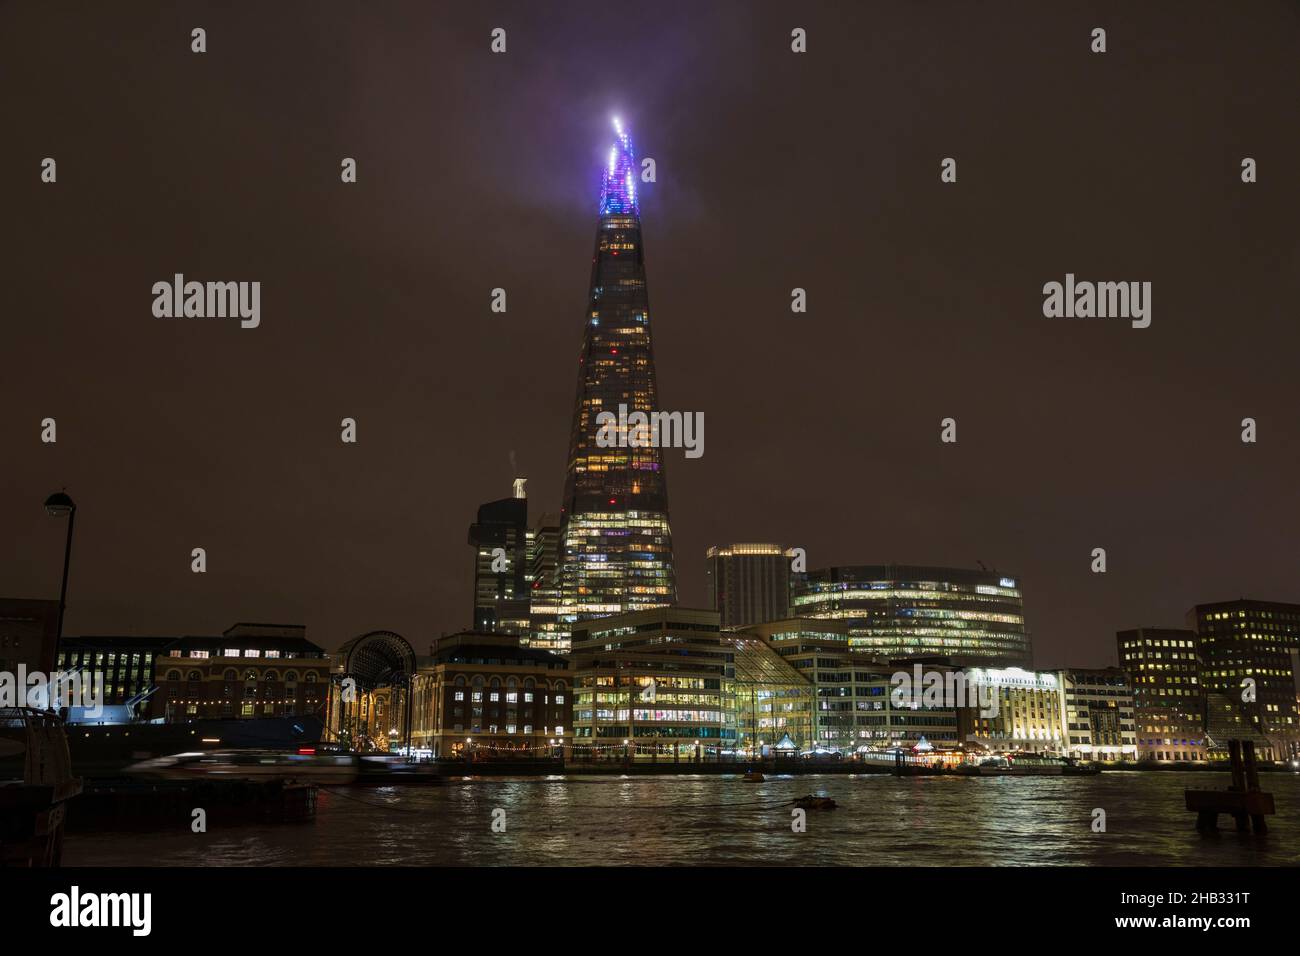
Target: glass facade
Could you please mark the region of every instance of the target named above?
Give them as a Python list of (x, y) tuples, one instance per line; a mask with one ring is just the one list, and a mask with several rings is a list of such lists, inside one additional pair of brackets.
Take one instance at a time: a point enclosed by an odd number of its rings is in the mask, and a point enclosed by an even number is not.
[(949, 658), (953, 663), (974, 666), (1029, 666), (1031, 658), (1030, 642), (1025, 628), (1022, 596), (1015, 578), (996, 572), (944, 568), (885, 565), (877, 566), (831, 567), (793, 576), (790, 607), (791, 616), (845, 621), (852, 648), (876, 658), (893, 659), (935, 656)]
[(736, 736), (735, 702), (736, 646), (721, 637), (715, 612), (677, 608), (635, 612), (590, 622), (574, 630), (572, 651), (575, 691), (573, 742), (579, 756), (599, 755), (603, 751), (633, 745), (642, 754), (688, 752), (699, 745), (711, 752), (733, 748)]
[(730, 637), (727, 641), (735, 647), (734, 672), (734, 691), (737, 749), (746, 753), (763, 753), (782, 742), (798, 751), (812, 749), (815, 743), (814, 726), (814, 695), (811, 681), (781, 657), (766, 641), (756, 638)]
[(620, 405), (648, 416), (658, 409), (640, 221), (636, 195), (636, 169), (630, 138), (616, 123), (618, 134), (604, 176), (582, 347), (561, 518), (559, 584), (562, 625), (607, 615), (676, 603), (676, 589), (663, 458), (659, 447), (622, 442), (606, 448), (597, 442), (602, 411), (618, 416)]

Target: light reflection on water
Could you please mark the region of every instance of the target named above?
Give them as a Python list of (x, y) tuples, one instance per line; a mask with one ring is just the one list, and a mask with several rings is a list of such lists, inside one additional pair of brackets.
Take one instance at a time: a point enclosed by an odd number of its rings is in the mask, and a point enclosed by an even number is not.
[[(1300, 860), (1300, 774), (1262, 774), (1262, 787), (1275, 795), (1278, 811), (1266, 836), (1238, 835), (1225, 815), (1218, 836), (1201, 836), (1183, 802), (1184, 787), (1227, 788), (1229, 776), (1215, 773), (1115, 772), (1092, 777), (991, 778), (859, 776), (771, 777), (764, 783), (745, 783), (735, 776), (452, 778), (440, 787), (335, 788), (321, 793), (314, 823), (273, 826), (212, 827), (206, 835), (177, 830), (148, 834), (70, 834), (65, 841), (64, 865), (773, 865), (1296, 865)], [(806, 834), (791, 833), (789, 799), (808, 793), (834, 797), (838, 810), (808, 812)], [(1106, 810), (1107, 833), (1090, 830), (1094, 807)], [(491, 832), (492, 810), (506, 810), (506, 832)]]

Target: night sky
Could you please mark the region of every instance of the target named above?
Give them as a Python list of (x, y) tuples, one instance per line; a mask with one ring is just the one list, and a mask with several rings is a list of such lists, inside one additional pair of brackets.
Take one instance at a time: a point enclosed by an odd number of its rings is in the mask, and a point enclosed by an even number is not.
[[(40, 503), (63, 485), (79, 504), (65, 633), (217, 633), (236, 621), (301, 622), (327, 648), (372, 628), (396, 629), (417, 646), (470, 624), (472, 556), (465, 534), (479, 503), (508, 495), (514, 473), (527, 474), (531, 515), (559, 509), (601, 174), (617, 112), (658, 174), (640, 193), (661, 404), (706, 415), (704, 458), (667, 453), (680, 601), (703, 607), (706, 546), (762, 540), (806, 548), (810, 566), (883, 562), (992, 567), (1021, 579), (1038, 667), (1113, 663), (1116, 629), (1181, 623), (1191, 604), (1240, 597), (1298, 601), (1300, 202), (1300, 7), (1292, 3), (606, 3), (421, 3), (5, 4), (0, 7), (0, 179), (5, 305), (0, 334), (0, 596), (57, 598), (64, 528)], [(179, 272), (191, 279), (262, 282), (262, 326), (245, 331), (236, 320), (154, 318), (150, 286)], [(1070, 272), (1082, 279), (1153, 282), (1152, 324), (1043, 317), (1042, 286)], [(791, 288), (808, 289), (808, 314), (790, 313)], [(342, 417), (358, 419), (359, 443), (340, 443)], [(341, 158), (357, 158), (359, 183), (340, 183)], [(58, 444), (40, 443), (40, 420), (57, 418)], [(958, 444), (939, 443), (943, 417), (958, 420)], [(940, 183), (940, 160), (957, 158), (958, 183)], [(207, 549), (208, 573), (190, 573), (191, 548)], [(1258, 419), (1258, 444), (1239, 440), (1244, 416)], [(808, 29), (808, 54), (789, 51), (795, 26)], [(1090, 573), (1092, 548), (1107, 549), (1109, 572)], [(208, 53), (189, 52), (194, 26), (207, 29)], [(508, 313), (489, 311), (492, 288), (507, 289)], [(1255, 157), (1260, 181), (1242, 184), (1240, 161)], [(1089, 52), (1095, 26), (1107, 28), (1108, 53)], [(495, 26), (507, 29), (507, 54), (488, 51)], [(57, 159), (57, 184), (39, 181), (45, 156)]]

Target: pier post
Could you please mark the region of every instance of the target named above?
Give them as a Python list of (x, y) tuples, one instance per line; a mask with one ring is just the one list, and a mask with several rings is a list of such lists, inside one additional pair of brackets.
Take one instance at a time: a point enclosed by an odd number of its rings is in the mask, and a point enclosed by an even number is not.
[[(1246, 789), (1250, 792), (1258, 792), (1260, 789), (1255, 749), (1253, 741), (1242, 741)], [(1254, 830), (1258, 834), (1263, 834), (1267, 832), (1267, 827), (1265, 816), (1261, 813), (1252, 813), (1249, 818)]]

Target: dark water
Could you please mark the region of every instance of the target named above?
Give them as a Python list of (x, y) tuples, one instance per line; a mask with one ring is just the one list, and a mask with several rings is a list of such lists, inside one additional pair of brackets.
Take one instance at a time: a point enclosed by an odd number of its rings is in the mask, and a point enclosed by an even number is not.
[[(1266, 836), (1238, 835), (1224, 816), (1219, 835), (1206, 837), (1194, 831), (1194, 816), (1183, 808), (1183, 787), (1226, 788), (1229, 778), (1221, 773), (1117, 772), (1082, 778), (983, 778), (860, 776), (774, 777), (761, 784), (745, 784), (737, 777), (602, 777), (457, 779), (429, 788), (335, 788), (321, 793), (314, 823), (155, 833), (68, 835), (64, 865), (657, 865), (1294, 865), (1300, 862), (1300, 774), (1264, 774), (1263, 788), (1274, 793), (1278, 811)], [(807, 833), (792, 833), (790, 807), (775, 806), (805, 793), (832, 796), (840, 805), (835, 811), (807, 811)], [(1106, 833), (1091, 831), (1094, 807), (1106, 810)], [(505, 810), (505, 833), (492, 832), (493, 809)]]

